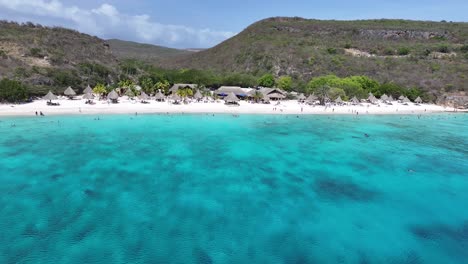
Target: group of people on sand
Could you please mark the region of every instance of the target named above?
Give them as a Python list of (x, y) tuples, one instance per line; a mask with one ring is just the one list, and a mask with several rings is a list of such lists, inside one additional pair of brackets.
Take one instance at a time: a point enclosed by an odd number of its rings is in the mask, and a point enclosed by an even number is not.
[(35, 114), (37, 116), (45, 116), (42, 111), (38, 111), (40, 112), (36, 111)]

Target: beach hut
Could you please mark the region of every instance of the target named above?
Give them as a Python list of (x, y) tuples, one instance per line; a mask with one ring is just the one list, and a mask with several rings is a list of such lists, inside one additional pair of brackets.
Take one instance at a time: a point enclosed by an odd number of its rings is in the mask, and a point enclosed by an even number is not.
[(70, 86), (64, 91), (64, 95), (68, 97), (70, 99), (72, 99), (76, 94), (76, 93)]
[(93, 93), (93, 89), (88, 85), (84, 90), (83, 92), (84, 94)]
[(141, 103), (149, 103), (145, 100), (149, 100), (150, 97), (143, 91), (140, 92), (142, 93), (138, 96), (141, 101)]
[(389, 103), (390, 102), (394, 101), (394, 99), (391, 94), (388, 98)]
[(355, 95), (351, 100), (352, 104), (354, 105), (358, 105), (360, 102)]
[(417, 104), (421, 104), (422, 103), (422, 99), (418, 96), (415, 100), (414, 102)]
[(389, 98), (386, 94), (383, 94), (380, 98), (381, 101), (383, 102), (387, 102)]
[(47, 104), (48, 105), (60, 105), (57, 103), (52, 103), (52, 100), (56, 100), (58, 99), (57, 96), (55, 96), (50, 90), (43, 98), (43, 99), (48, 101)]
[(165, 96), (161, 91), (157, 91), (159, 92), (155, 95), (155, 100), (161, 102), (163, 102), (165, 100)]
[(371, 93), (369, 93), (369, 96), (367, 100), (371, 103), (374, 104), (377, 102), (377, 98)]
[(334, 102), (339, 105), (342, 105), (343, 104), (343, 100), (342, 99), (340, 95), (337, 99), (336, 98)]
[(399, 101), (403, 101), (405, 98), (405, 96), (401, 95), (398, 99)]
[(228, 104), (238, 104), (239, 98), (232, 92), (230, 92), (224, 99), (225, 103)]
[(409, 99), (410, 98), (404, 97), (402, 101), (402, 103), (404, 103), (406, 105), (411, 102)]
[(200, 101), (203, 97), (203, 96), (199, 90), (198, 89), (194, 95), (194, 99), (197, 99), (195, 100)]
[(107, 95), (107, 99), (112, 101), (112, 103), (118, 103), (118, 100), (119, 96), (115, 90), (113, 90)]

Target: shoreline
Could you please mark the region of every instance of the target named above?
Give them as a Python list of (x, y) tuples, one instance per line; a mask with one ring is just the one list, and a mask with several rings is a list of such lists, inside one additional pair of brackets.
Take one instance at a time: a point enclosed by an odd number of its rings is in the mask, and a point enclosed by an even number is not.
[(288, 101), (281, 101), (279, 105), (274, 102), (271, 104), (253, 104), (245, 101), (241, 101), (239, 106), (228, 106), (221, 102), (211, 103), (204, 103), (200, 102), (187, 104), (175, 105), (165, 102), (159, 102), (151, 101), (147, 104), (126, 100), (122, 100), (117, 104), (109, 104), (105, 101), (96, 101), (96, 105), (91, 105), (85, 104), (83, 100), (57, 100), (61, 106), (47, 106), (46, 101), (42, 100), (30, 103), (17, 105), (5, 104), (0, 104), (0, 117), (31, 116), (36, 116), (36, 112), (43, 112), (45, 116), (54, 115), (102, 115), (125, 114), (232, 114), (236, 115), (240, 114), (283, 115), (418, 115), (440, 113), (466, 113), (466, 110), (460, 110), (454, 111), (453, 108), (447, 108), (436, 105), (428, 104), (414, 105), (416, 104), (403, 105), (396, 102), (392, 105), (380, 104), (382, 105), (373, 105), (365, 103), (359, 105), (327, 106), (313, 106), (301, 104), (294, 100)]

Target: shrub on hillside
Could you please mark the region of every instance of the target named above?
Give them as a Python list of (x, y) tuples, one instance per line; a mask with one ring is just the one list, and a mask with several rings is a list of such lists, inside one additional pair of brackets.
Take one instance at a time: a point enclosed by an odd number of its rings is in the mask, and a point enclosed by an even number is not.
[(30, 56), (39, 58), (44, 57), (40, 48), (31, 48), (29, 52), (29, 54)]
[(449, 47), (446, 45), (442, 45), (438, 47), (437, 50), (438, 52), (445, 53), (449, 53), (450, 51)]
[(406, 47), (402, 47), (398, 49), (398, 55), (403, 56), (409, 55), (410, 51), (410, 49)]

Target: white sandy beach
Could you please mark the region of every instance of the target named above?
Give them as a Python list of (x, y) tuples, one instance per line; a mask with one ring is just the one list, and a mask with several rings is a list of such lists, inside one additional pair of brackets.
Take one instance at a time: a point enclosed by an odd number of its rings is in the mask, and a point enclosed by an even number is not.
[(269, 104), (256, 104), (245, 101), (241, 101), (239, 106), (231, 106), (225, 105), (223, 101), (209, 103), (197, 102), (186, 104), (175, 105), (167, 102), (157, 102), (152, 100), (147, 104), (143, 104), (136, 100), (120, 99), (118, 104), (111, 104), (106, 101), (95, 101), (94, 105), (85, 104), (85, 100), (69, 100), (64, 98), (53, 101), (61, 104), (58, 106), (48, 106), (45, 100), (37, 100), (31, 103), (18, 105), (10, 104), (0, 104), (0, 116), (34, 116), (36, 111), (42, 112), (46, 115), (116, 114), (153, 113), (215, 113), (238, 114), (338, 114), (363, 115), (370, 114), (374, 115), (379, 114), (422, 114), (453, 111), (453, 109), (431, 104), (424, 104), (418, 105), (411, 103), (404, 105), (394, 101), (392, 105), (383, 104), (375, 105), (364, 103), (360, 105), (328, 106), (313, 106), (301, 104), (294, 100), (288, 101), (281, 101), (278, 106), (276, 101)]

